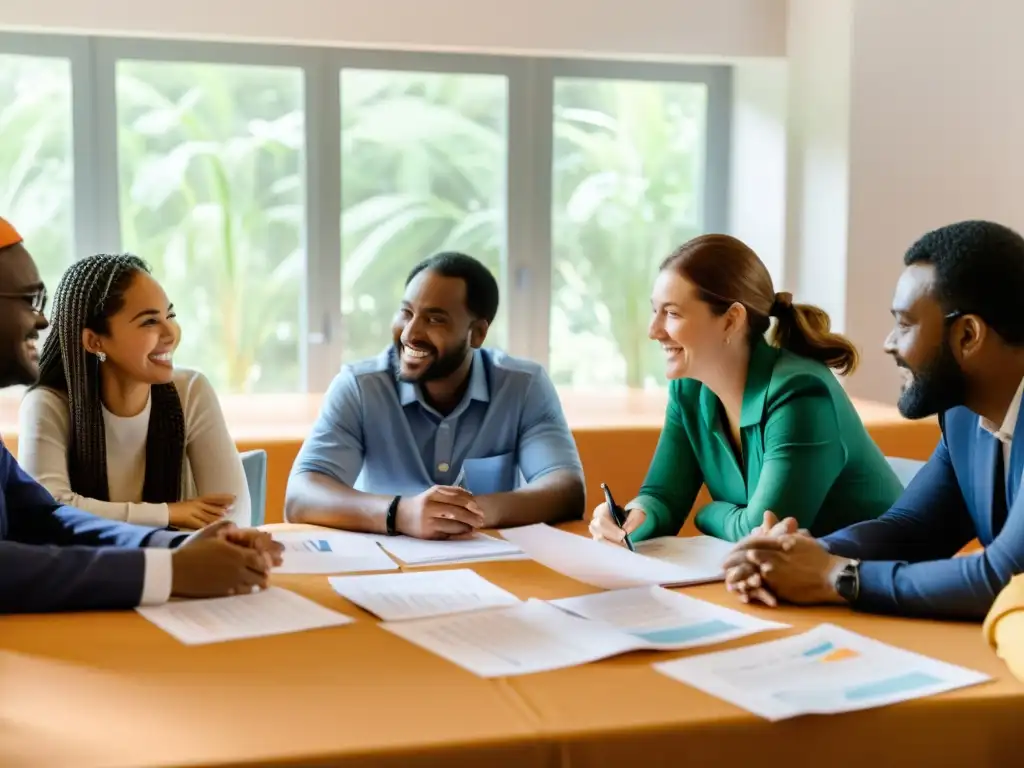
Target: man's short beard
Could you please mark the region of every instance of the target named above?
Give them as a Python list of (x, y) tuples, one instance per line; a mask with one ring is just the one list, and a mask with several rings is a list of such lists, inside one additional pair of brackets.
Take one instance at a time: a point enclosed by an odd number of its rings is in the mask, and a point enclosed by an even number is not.
[[(399, 359), (399, 363), (397, 367), (399, 381), (411, 383), (425, 383), (446, 378), (454, 373), (461, 367), (470, 351), (470, 342), (466, 339), (461, 345), (443, 356), (437, 356), (427, 369), (415, 376), (404, 376), (401, 372), (401, 366), (402, 342), (395, 342), (395, 352)], [(436, 350), (433, 351), (436, 356)]]
[(911, 371), (912, 378), (900, 395), (897, 406), (900, 412), (906, 419), (919, 419), (934, 415), (964, 404), (967, 392), (967, 380), (948, 344), (944, 340), (935, 356), (918, 370), (914, 371), (901, 359), (897, 358), (897, 365)]

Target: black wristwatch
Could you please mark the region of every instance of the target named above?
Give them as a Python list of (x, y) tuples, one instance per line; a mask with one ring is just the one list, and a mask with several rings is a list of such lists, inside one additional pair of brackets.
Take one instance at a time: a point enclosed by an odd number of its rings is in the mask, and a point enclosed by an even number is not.
[(845, 565), (836, 577), (835, 588), (838, 594), (847, 602), (853, 604), (859, 596), (859, 588), (860, 584), (859, 571), (860, 561), (854, 560)]
[(397, 514), (399, 503), (401, 499), (401, 495), (396, 495), (391, 501), (387, 510), (386, 519), (386, 532), (388, 536), (394, 536), (398, 535), (396, 524), (397, 524)]

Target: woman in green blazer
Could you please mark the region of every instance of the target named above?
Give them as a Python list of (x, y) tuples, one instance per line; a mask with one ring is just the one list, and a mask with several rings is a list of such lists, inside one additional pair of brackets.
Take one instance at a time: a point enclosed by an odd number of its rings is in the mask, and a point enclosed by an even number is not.
[[(728, 235), (704, 235), (685, 244), (663, 262), (653, 290), (650, 334), (665, 350), (670, 389), (665, 424), (641, 493), (625, 506), (628, 512), (624, 529), (635, 540), (679, 533), (703, 484), (713, 500), (697, 512), (695, 522), (701, 533), (737, 542), (763, 524), (766, 512), (795, 519), (814, 536), (821, 536), (854, 523), (882, 515), (902, 492), (902, 485), (868, 432), (830, 367), (842, 376), (854, 370), (858, 356), (850, 340), (831, 332), (828, 314), (816, 307), (792, 303), (791, 295), (776, 293), (766, 267), (749, 247)], [(590, 528), (593, 537), (621, 543), (624, 535), (603, 503), (595, 509)]]

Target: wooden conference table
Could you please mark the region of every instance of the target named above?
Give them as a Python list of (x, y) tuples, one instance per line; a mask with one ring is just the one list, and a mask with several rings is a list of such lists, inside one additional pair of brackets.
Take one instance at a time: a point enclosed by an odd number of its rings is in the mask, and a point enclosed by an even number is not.
[[(312, 632), (196, 647), (185, 646), (132, 612), (0, 617), (0, 764), (3, 768), (253, 765), (272, 766), (531, 766), (718, 765), (944, 765), (1003, 766), (1020, 764), (1024, 689), (984, 644), (979, 626), (865, 616), (839, 609), (745, 609), (793, 624), (793, 628), (684, 653), (637, 653), (554, 672), (493, 680), (481, 679), (377, 627), (375, 619), (335, 594), (324, 576), (280, 576), (274, 582), (358, 619), (351, 625)], [(897, 706), (831, 717), (805, 717), (773, 724), (653, 671), (651, 662), (777, 638), (827, 621), (901, 647), (990, 674), (995, 682)], [(469, 565), (486, 578), (521, 597), (556, 598), (596, 591), (529, 561), (507, 561)], [(740, 608), (720, 584), (687, 589), (686, 594)]]

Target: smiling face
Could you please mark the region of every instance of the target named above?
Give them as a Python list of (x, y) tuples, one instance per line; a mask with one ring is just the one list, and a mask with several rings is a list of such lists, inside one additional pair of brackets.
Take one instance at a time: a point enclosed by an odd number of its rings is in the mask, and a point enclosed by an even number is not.
[(33, 310), (33, 297), (43, 287), (35, 262), (21, 243), (0, 249), (0, 292), (7, 295), (0, 298), (0, 387), (34, 384), (39, 375), (39, 356), (37, 345), (40, 332), (49, 326), (43, 313)]
[(967, 394), (967, 378), (950, 344), (950, 321), (934, 294), (934, 269), (930, 264), (920, 263), (907, 267), (897, 283), (892, 308), (895, 324), (883, 347), (900, 368), (903, 378), (898, 407), (902, 415), (910, 419), (924, 418), (963, 404)]
[(106, 330), (99, 331), (87, 328), (83, 331), (82, 342), (86, 350), (94, 354), (103, 353), (107, 359), (101, 364), (130, 380), (154, 385), (171, 382), (173, 374), (172, 355), (180, 340), (180, 331), (173, 308), (161, 286), (146, 272), (132, 271), (121, 297), (121, 306), (106, 319)]
[(716, 314), (711, 305), (702, 299), (697, 288), (673, 269), (664, 269), (658, 274), (652, 293), (652, 317), (649, 327), (649, 337), (661, 344), (666, 356), (666, 374), (669, 379), (690, 378), (701, 379), (703, 374), (719, 361), (727, 341), (740, 340), (746, 324), (745, 310), (739, 304), (732, 304), (721, 314)]
[(480, 347), (486, 336), (488, 322), (471, 315), (466, 306), (466, 283), (462, 278), (444, 276), (427, 269), (419, 273), (409, 282), (393, 325), (393, 338), (399, 362), (399, 377), (405, 381), (425, 383), (445, 378), (453, 374), (465, 363), (473, 348)]

